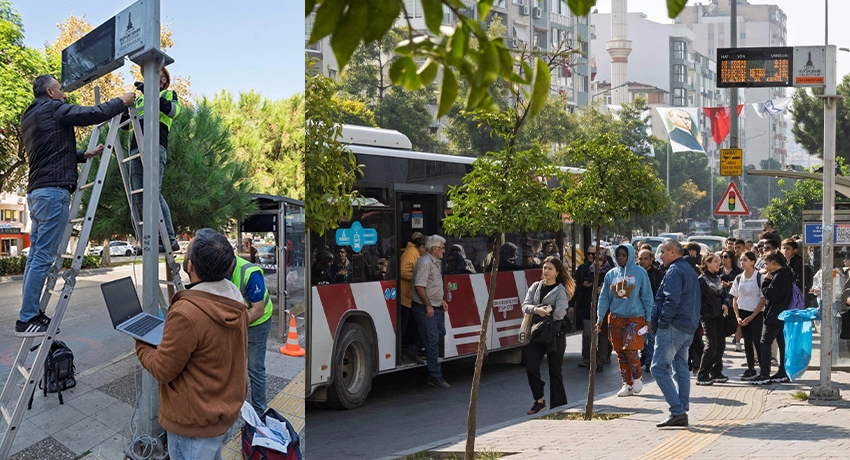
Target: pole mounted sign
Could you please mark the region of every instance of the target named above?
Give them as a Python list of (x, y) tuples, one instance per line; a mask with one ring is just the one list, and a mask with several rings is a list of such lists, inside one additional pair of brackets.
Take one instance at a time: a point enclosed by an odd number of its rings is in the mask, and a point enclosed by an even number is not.
[(784, 87), (788, 86), (799, 87), (829, 87), (835, 73), (834, 64), (835, 60), (834, 47), (820, 46), (794, 46), (796, 47), (717, 48), (717, 88)]
[(743, 172), (743, 150), (739, 148), (734, 148), (732, 149), (721, 149), (720, 154), (720, 176), (741, 176)]
[(749, 215), (750, 213), (737, 187), (734, 182), (730, 182), (730, 183), (726, 190), (722, 196), (714, 211), (714, 215)]

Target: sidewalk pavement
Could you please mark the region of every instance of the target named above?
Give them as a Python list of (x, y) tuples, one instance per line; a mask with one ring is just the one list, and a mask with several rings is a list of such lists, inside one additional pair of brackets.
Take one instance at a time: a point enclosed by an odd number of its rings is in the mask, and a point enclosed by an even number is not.
[[(566, 458), (611, 459), (635, 458), (646, 459), (707, 459), (730, 458), (754, 459), (797, 458), (849, 458), (850, 444), (850, 373), (832, 372), (832, 380), (840, 390), (843, 399), (838, 401), (801, 401), (793, 396), (798, 390), (808, 394), (813, 385), (819, 385), (820, 374), (815, 370), (808, 370), (796, 381), (786, 384), (754, 385), (739, 380), (745, 369), (744, 352), (735, 352), (728, 342), (724, 358), (724, 373), (730, 381), (709, 386), (695, 386), (696, 377), (691, 375), (689, 428), (658, 428), (654, 426), (668, 416), (668, 407), (659, 389), (648, 372), (644, 373), (645, 387), (639, 396), (617, 397), (615, 392), (597, 396), (593, 412), (630, 415), (608, 421), (556, 420), (551, 418), (563, 412), (584, 412), (584, 401), (531, 416), (525, 416), (497, 425), (478, 430), (475, 446), (477, 452), (498, 452), (510, 459), (557, 459)], [(464, 454), (466, 434), (395, 454), (400, 457), (427, 450), (434, 453), (434, 459), (450, 453)], [(810, 365), (819, 365), (818, 336)]]
[[(63, 393), (65, 405), (60, 405), (56, 394), (43, 395), (40, 389), (36, 391), (32, 408), (26, 414), (13, 443), (10, 460), (112, 460), (124, 458), (123, 450), (133, 436), (128, 422), (132, 419), (138, 426), (138, 414), (133, 410), (136, 406), (136, 389), (141, 387), (141, 368), (134, 352), (130, 352), (93, 368), (77, 372), (77, 386)], [(277, 334), (271, 332), (266, 354), (267, 394), (269, 405), (290, 421), (303, 439), (304, 435), (304, 359), (281, 354)], [(224, 453), (224, 459), (241, 458), (240, 431), (242, 422), (241, 418), (231, 429)], [(303, 324), (299, 326), (299, 337), (303, 348), (304, 338)], [(273, 330), (279, 330), (279, 320), (275, 315)]]

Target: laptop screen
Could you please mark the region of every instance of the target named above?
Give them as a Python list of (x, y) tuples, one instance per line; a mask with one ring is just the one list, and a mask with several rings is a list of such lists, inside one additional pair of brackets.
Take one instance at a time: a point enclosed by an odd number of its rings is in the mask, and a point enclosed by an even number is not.
[(116, 280), (101, 284), (101, 289), (113, 323), (113, 327), (116, 327), (133, 316), (142, 313), (141, 305), (133, 282), (131, 277), (126, 277)]

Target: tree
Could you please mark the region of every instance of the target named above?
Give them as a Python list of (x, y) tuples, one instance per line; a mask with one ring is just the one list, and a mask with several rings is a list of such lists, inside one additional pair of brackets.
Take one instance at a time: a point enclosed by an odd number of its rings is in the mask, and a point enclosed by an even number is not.
[(339, 123), (370, 127), (378, 127), (375, 121), (375, 113), (369, 108), (367, 104), (357, 99), (347, 98), (336, 93), (332, 98), (332, 104), (335, 108), (332, 118)]
[(21, 18), (8, 0), (0, 0), (0, 190), (13, 191), (26, 187), (27, 159), (22, 142), (20, 127), (20, 120), (25, 110), (33, 100), (32, 83), (37, 76), (43, 74), (58, 74), (60, 63), (59, 57), (49, 51), (26, 47), (23, 42), (24, 36)]
[[(352, 191), (355, 180), (361, 169), (357, 163), (354, 154), (339, 141), (342, 127), (334, 117), (338, 109), (333, 102), (335, 83), (329, 78), (321, 74), (311, 75), (307, 73), (305, 86), (306, 116), (309, 121), (306, 126), (306, 146), (305, 157), (306, 177), (305, 216), (307, 228), (321, 236), (325, 231), (336, 228), (340, 220), (349, 219), (353, 212), (352, 203), (358, 196), (357, 191)], [(312, 66), (310, 61), (305, 67), (309, 73)]]
[(254, 192), (288, 196), (297, 199), (303, 199), (304, 179), (303, 159), (304, 145), (304, 99), (302, 95), (296, 95), (286, 99), (272, 100), (265, 98), (254, 90), (240, 93), (238, 99), (223, 89), (210, 100), (204, 98), (203, 103), (209, 104), (218, 115), (222, 117), (224, 125), (230, 133), (236, 157), (247, 164), (251, 171)]
[(339, 81), (340, 87), (343, 91), (360, 98), (367, 100), (382, 100), (392, 85), (389, 76), (389, 68), (396, 58), (393, 52), (395, 45), (403, 39), (405, 31), (400, 28), (393, 28), (383, 37), (379, 41), (359, 46), (352, 56), (347, 68), (341, 75)]
[(431, 125), (434, 117), (427, 107), (429, 103), (429, 97), (425, 89), (414, 91), (405, 91), (400, 87), (394, 86), (374, 106), (375, 123), (381, 128), (397, 130), (409, 137), (414, 150), (429, 152), (434, 152), (437, 148), (438, 141), (431, 132)]
[[(789, 109), (794, 121), (792, 132), (796, 141), (809, 153), (823, 158), (823, 114), (823, 101), (820, 97), (824, 92), (824, 88), (811, 88), (811, 93), (805, 88), (796, 90), (792, 97), (792, 103)], [(846, 163), (850, 163), (850, 118), (848, 114), (846, 97), (850, 96), (850, 75), (846, 75), (837, 86), (837, 93), (840, 97), (837, 102), (836, 129), (836, 156), (844, 159)]]
[[(246, 162), (234, 157), (230, 134), (221, 118), (206, 101), (202, 101), (194, 110), (186, 110), (174, 119), (169, 137), (168, 164), (164, 172), (161, 192), (168, 202), (173, 218), (176, 233), (190, 232), (205, 227), (224, 229), (230, 227), (232, 220), (240, 221), (257, 210), (250, 200), (253, 174)], [(133, 233), (128, 202), (115, 161), (111, 161), (91, 233), (91, 239), (108, 240), (115, 234), (124, 235)]]
[[(425, 23), (430, 34), (414, 35), (405, 2), (401, 0), (371, 1), (353, 0), (305, 0), (305, 15), (316, 13), (314, 27), (308, 40), (312, 44), (328, 35), (337, 62), (343, 70), (360, 43), (371, 44), (385, 37), (400, 15), (408, 21), (407, 39), (397, 44), (396, 51), (400, 57), (391, 66), (390, 77), (394, 84), (400, 84), (411, 90), (430, 85), (441, 68), (444, 75), (441, 86), (437, 117), (447, 114), (458, 94), (456, 71), (467, 84), (465, 109), (482, 109), (493, 112), (500, 110), (489, 91), (492, 84), (499, 78), (516, 83), (528, 85), (539, 76), (530, 72), (529, 64), (512, 55), (502, 38), (490, 39), (480, 24), (489, 14), (495, 0), (477, 0), (471, 8), (461, 0), (422, 0), (421, 4)], [(546, 87), (536, 84), (531, 99), (534, 103), (529, 115), (533, 117), (543, 106), (549, 95), (548, 84), (550, 77), (549, 68), (543, 68), (539, 79), (547, 81)], [(567, 4), (576, 16), (587, 16), (597, 0), (570, 0)], [(675, 18), (684, 8), (688, 0), (667, 0), (669, 18)], [(449, 10), (459, 19), (454, 26), (442, 26), (444, 7)], [(422, 65), (417, 65), (415, 58), (426, 58)], [(477, 16), (470, 16), (470, 12), (477, 12)]]
[[(612, 135), (605, 134), (592, 139), (575, 141), (567, 150), (567, 157), (572, 164), (582, 165), (587, 170), (577, 179), (572, 179), (571, 187), (567, 188), (565, 205), (567, 212), (575, 221), (592, 228), (596, 235), (596, 247), (600, 247), (601, 232), (603, 228), (609, 226), (619, 220), (627, 220), (636, 215), (651, 215), (669, 206), (664, 185), (650, 166), (642, 162), (642, 158), (631, 151), (629, 147), (616, 141)], [(595, 385), (596, 353), (591, 352), (590, 375), (584, 420), (591, 420)], [(596, 267), (593, 285), (593, 298), (591, 306), (591, 324), (595, 325), (597, 321), (597, 312), (599, 277), (599, 261), (595, 260)], [(593, 326), (590, 344), (597, 344), (597, 330)]]

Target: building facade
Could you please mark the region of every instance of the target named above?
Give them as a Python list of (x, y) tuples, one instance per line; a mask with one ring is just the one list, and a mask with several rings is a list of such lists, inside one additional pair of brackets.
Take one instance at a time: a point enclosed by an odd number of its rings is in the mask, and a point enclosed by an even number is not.
[(28, 235), (29, 218), (26, 203), (26, 198), (22, 194), (6, 192), (0, 192), (0, 256), (13, 256), (20, 255), (22, 250), (30, 245), (29, 234)]

